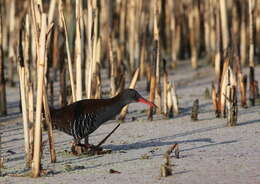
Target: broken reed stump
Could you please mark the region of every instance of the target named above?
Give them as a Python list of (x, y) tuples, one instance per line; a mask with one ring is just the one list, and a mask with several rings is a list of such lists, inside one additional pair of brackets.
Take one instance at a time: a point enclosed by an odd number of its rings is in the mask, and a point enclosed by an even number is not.
[(254, 67), (250, 66), (249, 77), (249, 101), (251, 106), (255, 106), (255, 79), (254, 75), (255, 77), (254, 71)]
[(210, 93), (209, 88), (205, 88), (204, 95), (205, 99), (210, 99), (211, 97)]
[(236, 126), (237, 122), (238, 108), (237, 103), (237, 99), (236, 88), (237, 87), (228, 85), (227, 88), (227, 105), (226, 103), (227, 107), (227, 126)]
[(179, 105), (178, 98), (176, 90), (175, 82), (173, 80), (171, 84), (170, 93), (172, 98), (173, 106), (173, 112), (176, 117), (179, 113)]
[(2, 19), (2, 15), (0, 15), (0, 116), (7, 115), (6, 97), (6, 82), (4, 72), (5, 72), (4, 67), (4, 59), (3, 42), (3, 31), (2, 26), (3, 28)]
[(170, 159), (170, 155), (175, 149), (175, 157), (178, 158), (179, 158), (179, 150), (178, 145), (177, 143), (173, 145), (165, 152), (164, 157), (164, 163), (161, 165), (160, 170), (160, 176), (162, 177), (166, 177), (172, 175), (172, 165)]
[(218, 108), (218, 100), (216, 90), (214, 83), (213, 81), (212, 84), (212, 102), (214, 106), (215, 112), (216, 117), (219, 118), (220, 116), (220, 112)]
[(163, 78), (163, 112), (164, 116), (168, 118), (172, 118), (174, 116), (172, 115), (177, 115), (179, 114), (178, 99), (176, 91), (176, 89), (174, 81), (170, 82), (168, 80), (168, 74), (166, 70), (166, 62), (164, 59), (163, 64), (164, 64), (163, 71), (164, 71)]
[(197, 98), (193, 103), (191, 115), (191, 120), (196, 121), (198, 120), (199, 104), (199, 100)]

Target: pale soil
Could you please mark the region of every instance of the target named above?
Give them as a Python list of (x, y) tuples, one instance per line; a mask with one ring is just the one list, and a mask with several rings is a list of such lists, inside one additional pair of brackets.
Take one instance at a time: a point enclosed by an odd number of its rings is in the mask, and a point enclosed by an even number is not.
[[(69, 150), (71, 138), (63, 133), (55, 131), (55, 147), (58, 154), (58, 163), (51, 164), (47, 145), (45, 146), (43, 160), (43, 167), (51, 173), (47, 176), (35, 179), (27, 177), (14, 177), (9, 174), (23, 173), (24, 169), (23, 140), (23, 131), (21, 115), (17, 111), (17, 89), (9, 89), (8, 96), (10, 116), (0, 119), (3, 145), (1, 151), (6, 160), (2, 171), (5, 176), (0, 178), (0, 184), (6, 184), (17, 183), (22, 184), (39, 183), (71, 184), (82, 183), (130, 183), (181, 183), (185, 184), (224, 183), (230, 184), (241, 183), (255, 184), (260, 183), (260, 122), (259, 105), (245, 109), (239, 108), (238, 127), (226, 127), (226, 119), (216, 119), (210, 98), (205, 100), (204, 93), (206, 87), (210, 88), (213, 78), (213, 69), (203, 68), (193, 72), (188, 66), (180, 69), (170, 76), (177, 82), (177, 92), (180, 97), (181, 114), (172, 119), (166, 120), (161, 116), (156, 115), (153, 122), (147, 121), (146, 114), (143, 110), (147, 107), (141, 104), (131, 104), (127, 120), (105, 143), (104, 148), (113, 150), (111, 154), (99, 156), (70, 156), (64, 154), (64, 150)], [(173, 168), (173, 175), (165, 178), (159, 177), (160, 166), (163, 162), (163, 154), (173, 143), (178, 143), (180, 150), (180, 158), (171, 157)], [(90, 136), (90, 142), (96, 144), (116, 126), (116, 121), (111, 121), (101, 127)], [(190, 121), (190, 115), (192, 103), (197, 97), (200, 102), (199, 120), (195, 122)], [(138, 82), (138, 90), (142, 95), (147, 96), (144, 82)], [(121, 174), (110, 174), (109, 169), (118, 170)], [(259, 66), (256, 72), (256, 80), (260, 81)], [(144, 154), (148, 155), (150, 159), (141, 159)], [(138, 120), (132, 121), (133, 115)], [(48, 139), (45, 134), (44, 140)]]

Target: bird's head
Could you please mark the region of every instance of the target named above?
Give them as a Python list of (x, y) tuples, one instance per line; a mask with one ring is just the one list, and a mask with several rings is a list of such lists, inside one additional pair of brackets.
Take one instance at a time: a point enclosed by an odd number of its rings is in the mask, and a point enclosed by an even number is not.
[(138, 102), (148, 105), (152, 107), (156, 107), (157, 106), (153, 103), (147, 100), (140, 95), (136, 90), (132, 89), (126, 89), (121, 92), (121, 96), (123, 99), (123, 100), (126, 104)]

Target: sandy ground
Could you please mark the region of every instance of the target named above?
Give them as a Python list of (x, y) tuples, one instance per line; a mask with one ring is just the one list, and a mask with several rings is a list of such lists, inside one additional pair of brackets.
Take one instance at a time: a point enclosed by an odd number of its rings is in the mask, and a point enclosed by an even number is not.
[[(260, 122), (259, 105), (245, 109), (239, 108), (238, 127), (226, 127), (226, 119), (216, 119), (211, 100), (204, 97), (205, 88), (210, 88), (213, 78), (213, 70), (208, 68), (202, 68), (197, 71), (193, 71), (187, 66), (171, 74), (171, 78), (177, 82), (177, 92), (180, 98), (181, 114), (172, 119), (166, 120), (160, 115), (154, 116), (154, 121), (149, 122), (144, 111), (147, 106), (140, 104), (130, 104), (127, 120), (109, 139), (103, 147), (107, 149), (112, 149), (112, 153), (99, 156), (72, 156), (64, 154), (64, 150), (69, 150), (71, 138), (63, 133), (55, 131), (55, 145), (59, 162), (54, 164), (50, 163), (48, 146), (44, 149), (43, 162), (43, 167), (49, 171), (48, 176), (35, 179), (27, 177), (14, 177), (9, 174), (24, 173), (24, 160), (23, 131), (21, 115), (17, 111), (17, 93), (16, 89), (10, 89), (8, 93), (9, 110), (11, 115), (0, 119), (2, 136), (2, 154), (5, 158), (3, 173), (6, 176), (0, 177), (0, 184), (25, 183), (29, 184), (34, 183), (42, 184), (49, 183), (61, 184), (92, 183), (130, 183), (185, 183), (202, 184), (206, 183), (249, 184), (260, 184)], [(171, 157), (173, 175), (165, 178), (160, 177), (160, 166), (163, 162), (163, 154), (173, 143), (178, 143), (180, 150), (180, 158)], [(116, 126), (117, 121), (109, 121), (90, 136), (90, 142), (96, 144)], [(192, 101), (198, 98), (200, 102), (199, 120), (195, 122), (190, 121), (190, 116)], [(139, 82), (137, 89), (142, 95), (147, 96), (144, 82)], [(258, 67), (256, 73), (256, 79), (260, 82), (260, 68)], [(109, 174), (110, 169), (118, 170), (121, 174)], [(141, 159), (144, 154), (148, 155), (149, 159)], [(44, 140), (48, 139), (45, 134)], [(136, 120), (132, 121), (133, 116)]]

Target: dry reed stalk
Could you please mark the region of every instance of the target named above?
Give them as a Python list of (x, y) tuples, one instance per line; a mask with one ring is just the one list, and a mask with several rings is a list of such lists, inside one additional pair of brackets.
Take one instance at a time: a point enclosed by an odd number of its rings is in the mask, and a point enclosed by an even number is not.
[(115, 82), (116, 78), (116, 71), (115, 71), (117, 67), (116, 66), (115, 67), (116, 63), (114, 60), (113, 49), (112, 42), (112, 38), (110, 38), (109, 41), (109, 58), (111, 70), (110, 73), (110, 79), (111, 95), (112, 97), (115, 96), (116, 92), (116, 82), (115, 84), (116, 80)]
[(246, 91), (247, 87), (247, 77), (246, 73), (245, 75), (241, 75), (243, 74), (241, 73), (238, 74), (239, 79), (240, 89), (240, 96), (241, 106), (245, 108), (247, 107), (247, 97), (246, 93), (247, 89)]
[(204, 30), (205, 34), (204, 32), (205, 46), (206, 52), (209, 53), (211, 52), (211, 45), (210, 41), (211, 31), (211, 24), (210, 26), (211, 20), (211, 2), (209, 1), (205, 1), (204, 6), (205, 10), (204, 17)]
[[(45, 117), (47, 124), (48, 128), (48, 132), (49, 144), (50, 148), (51, 162), (54, 163), (56, 162), (56, 156), (54, 144), (54, 139), (52, 127), (52, 123), (51, 119), (49, 106), (48, 102), (47, 93), (46, 86), (47, 88), (48, 83), (44, 81), (45, 86), (43, 86), (43, 104)], [(46, 42), (45, 48), (46, 52), (50, 43), (51, 33), (53, 27), (53, 23), (50, 23), (48, 26)], [(47, 64), (47, 54), (45, 54), (45, 61)], [(48, 66), (45, 67), (47, 71), (47, 68)]]
[(170, 22), (171, 40), (171, 49), (172, 65), (174, 68), (177, 67), (177, 56), (179, 52), (181, 44), (181, 29), (180, 20), (179, 22), (177, 18), (178, 16), (178, 5), (177, 3), (173, 1), (169, 1), (169, 7), (171, 7), (170, 11)]
[(260, 12), (259, 1), (258, 1), (256, 2), (255, 3), (254, 17), (255, 19), (255, 26), (256, 34), (255, 33), (256, 40), (255, 38), (256, 42), (256, 48), (260, 43), (260, 35), (259, 37), (260, 29)]
[(6, 93), (6, 87), (5, 83), (6, 83), (4, 72), (5, 72), (4, 63), (4, 59), (3, 42), (3, 27), (2, 14), (0, 9), (0, 116), (5, 115), (7, 114)]
[(29, 135), (28, 116), (27, 108), (26, 89), (26, 80), (25, 73), (24, 58), (23, 54), (22, 37), (23, 30), (22, 27), (20, 31), (19, 46), (19, 56), (18, 69), (20, 84), (20, 89), (21, 97), (22, 109), (23, 119), (24, 135), (25, 153), (25, 155), (26, 167), (30, 167), (30, 152), (29, 139)]
[(253, 11), (254, 7), (253, 0), (249, 0), (249, 33), (250, 39), (249, 37), (250, 42), (249, 55), (249, 65), (250, 67), (254, 67), (255, 63), (254, 65), (254, 32), (253, 34), (254, 30), (253, 14)]
[(92, 91), (93, 86), (95, 88), (92, 83), (94, 80), (98, 80), (93, 76), (96, 74), (96, 66), (98, 61), (97, 60), (100, 54), (100, 46), (98, 42), (100, 42), (98, 36), (98, 13), (97, 2), (95, 1), (92, 2), (88, 1), (88, 13), (86, 26), (87, 34), (87, 43), (88, 41), (87, 53), (86, 66), (88, 66), (86, 69), (86, 78), (87, 76), (86, 83), (87, 98), (93, 98), (94, 95)]
[(254, 9), (253, 1), (251, 0), (249, 0), (249, 28), (250, 44), (249, 57), (249, 61), (250, 71), (249, 80), (250, 84), (249, 85), (250, 95), (249, 97), (250, 103), (253, 107), (255, 104), (255, 82), (254, 65), (254, 43), (253, 26), (253, 7)]
[[(41, 24), (41, 20), (42, 4), (41, 0), (30, 0), (30, 8), (32, 24), (32, 57), (33, 61), (37, 61), (37, 60), (39, 53), (38, 54), (39, 48), (39, 37)], [(37, 62), (32, 62), (34, 70), (32, 70), (32, 76), (33, 84), (36, 84), (37, 82)], [(34, 91), (38, 90), (36, 89), (37, 85), (34, 85)]]
[[(87, 32), (86, 34), (88, 46), (87, 45), (86, 51), (87, 55), (86, 60), (85, 66), (86, 64), (86, 78), (85, 82), (87, 98), (91, 98), (92, 76), (94, 62), (93, 55), (93, 52), (94, 44), (92, 40), (92, 36), (93, 32), (92, 30), (94, 26), (93, 25), (93, 9), (91, 1), (88, 1), (87, 6), (87, 21), (85, 18), (86, 24), (85, 22)], [(95, 20), (95, 17), (94, 18)]]
[(120, 6), (121, 4), (120, 10), (121, 14), (120, 15), (120, 22), (119, 26), (121, 27), (119, 27), (120, 39), (121, 42), (125, 42), (126, 38), (126, 22), (127, 6), (127, 2), (125, 1), (120, 1)]
[(81, 40), (82, 40), (81, 34), (81, 30), (82, 8), (82, 2), (81, 0), (77, 0), (75, 8), (76, 8), (76, 30), (75, 47), (75, 54), (76, 72), (76, 99), (77, 101), (82, 99), (82, 61), (82, 44)]
[(167, 91), (168, 85), (168, 74), (166, 68), (166, 62), (167, 61), (163, 60), (163, 65), (164, 63), (163, 70), (163, 112), (165, 116), (167, 116), (168, 108), (167, 103), (168, 89)]
[(221, 0), (219, 1), (220, 11), (221, 22), (222, 36), (223, 49), (224, 51), (228, 48), (229, 42), (229, 37), (228, 26), (227, 15), (226, 0)]
[(76, 95), (74, 81), (73, 71), (72, 66), (72, 62), (70, 49), (69, 44), (68, 34), (66, 22), (63, 11), (63, 5), (61, 0), (59, 3), (59, 13), (61, 20), (62, 23), (64, 28), (65, 35), (66, 47), (68, 63), (69, 71), (70, 81), (72, 93), (72, 102), (75, 102), (76, 100)]
[[(135, 72), (129, 86), (130, 89), (134, 89), (136, 85), (137, 80), (140, 72), (140, 68), (138, 67)], [(126, 105), (121, 111), (120, 116), (119, 114), (119, 119), (120, 121), (124, 121), (126, 115), (128, 110), (128, 105)]]
[(173, 107), (173, 112), (175, 116), (179, 114), (179, 107), (178, 98), (177, 96), (175, 83), (174, 80), (171, 85), (171, 89), (170, 93), (172, 97)]
[(43, 89), (43, 100), (44, 112), (46, 113), (44, 113), (46, 121), (48, 126), (48, 130), (49, 144), (50, 148), (51, 162), (54, 163), (56, 162), (56, 156), (54, 144), (54, 139), (52, 127), (52, 122), (51, 118), (50, 111), (48, 103), (46, 88), (44, 86)]
[(27, 167), (31, 167), (31, 163), (33, 156), (33, 135), (34, 127), (33, 129), (34, 123), (34, 106), (33, 93), (32, 72), (30, 72), (30, 32), (31, 34), (29, 20), (29, 15), (27, 14), (25, 18), (25, 23), (24, 27), (25, 27), (24, 31), (23, 42), (23, 54), (24, 58), (25, 78), (25, 92), (26, 96), (25, 96), (27, 103), (28, 122), (28, 126), (29, 130), (28, 129), (29, 137), (29, 158), (30, 164), (29, 161)]
[(218, 5), (216, 2), (215, 12), (216, 10), (216, 28), (215, 35), (216, 39), (215, 46), (215, 70), (216, 78), (218, 82), (218, 87), (220, 88), (221, 77), (222, 73), (223, 65), (221, 56), (221, 31), (220, 18), (218, 6), (216, 5)]
[(102, 94), (101, 96), (102, 92), (101, 85), (101, 79), (100, 68), (100, 64), (98, 63), (96, 67), (96, 72), (95, 74), (96, 78), (95, 76), (96, 80), (96, 90), (95, 97), (93, 97), (97, 99), (101, 98)]
[(11, 3), (10, 8), (9, 25), (9, 37), (10, 37), (9, 41), (8, 56), (9, 60), (8, 75), (8, 81), (11, 86), (15, 85), (14, 84), (14, 71), (15, 53), (15, 43), (16, 45), (15, 27), (16, 23), (15, 16), (16, 5), (15, 0), (12, 0)]
[[(1, 131), (0, 132), (0, 176), (2, 176), (3, 160), (2, 153), (1, 154), (2, 146), (2, 131)], [(1, 130), (1, 125), (0, 123), (0, 130)]]
[[(157, 89), (158, 79), (156, 79), (156, 72), (158, 76), (159, 75), (158, 70), (158, 64), (157, 64), (159, 61), (159, 32), (157, 22), (158, 10), (157, 1), (154, 1), (154, 5), (153, 22), (153, 32), (154, 36), (153, 40), (154, 44), (153, 49), (153, 55), (151, 63), (151, 68), (150, 87), (150, 101), (153, 102), (154, 102), (156, 93), (158, 93)], [(148, 120), (152, 121), (153, 117), (153, 107), (149, 107), (148, 116)]]
[[(32, 83), (31, 83), (27, 86), (29, 86), (28, 97), (28, 112), (29, 128), (29, 139), (30, 161), (32, 161), (33, 155), (33, 151), (34, 145), (33, 147), (34, 141), (34, 112), (35, 114), (34, 109), (34, 96)], [(31, 168), (31, 165), (30, 166)]]
[(30, 71), (30, 32), (31, 34), (29, 20), (29, 15), (27, 14), (25, 18), (24, 31), (23, 40), (22, 38), (23, 44), (23, 48), (24, 68), (24, 74), (25, 84), (25, 92), (26, 108), (26, 112), (29, 116), (24, 118), (27, 119), (28, 123), (28, 141), (29, 147), (28, 158), (27, 167), (31, 167), (32, 156), (33, 150), (33, 133), (34, 113), (33, 94), (33, 92), (32, 75)]
[(227, 125), (230, 126), (236, 126), (237, 121), (237, 117), (238, 109), (237, 102), (236, 87), (234, 86), (228, 85), (227, 88), (227, 97), (226, 95), (227, 101)]
[[(156, 83), (155, 74), (155, 60), (156, 60), (155, 55), (153, 61), (154, 59), (154, 61), (151, 62), (153, 62), (153, 66), (150, 67), (152, 71), (151, 70), (150, 83), (150, 101), (153, 102), (154, 102), (155, 96)], [(148, 116), (148, 120), (152, 121), (153, 117), (153, 107), (149, 107)], [(154, 52), (155, 54), (155, 51)]]
[(247, 29), (248, 25), (247, 24), (248, 18), (247, 20), (246, 6), (245, 6), (246, 4), (242, 2), (243, 4), (241, 10), (241, 18), (240, 35), (240, 57), (241, 63), (244, 67), (246, 65), (247, 55), (247, 48), (248, 44)]
[(160, 114), (162, 112), (161, 105), (161, 91), (160, 68), (160, 46), (159, 33), (159, 29), (157, 21), (157, 17), (159, 17), (159, 10), (156, 10), (154, 21), (154, 40), (155, 40), (157, 45), (156, 54), (156, 75), (155, 73), (156, 81), (156, 95), (157, 107), (159, 108), (156, 108), (158, 114)]
[(95, 59), (96, 57), (96, 67), (94, 75), (94, 79), (96, 79), (96, 87), (95, 98), (97, 99), (101, 98), (102, 91), (101, 80), (101, 68), (100, 64), (101, 58), (101, 44), (100, 37), (97, 42), (97, 51), (95, 53), (96, 55)]
[(249, 70), (250, 68), (249, 73), (249, 101), (251, 106), (254, 106), (255, 104), (255, 76), (254, 67), (251, 67), (250, 65)]
[(57, 4), (58, 0), (51, 0), (49, 8), (48, 19), (48, 24), (50, 24), (53, 20), (56, 6), (56, 2)]
[(129, 54), (130, 64), (129, 68), (130, 70), (130, 74), (132, 74), (134, 70), (135, 64), (135, 51), (136, 41), (135, 37), (136, 35), (136, 31), (135, 10), (137, 2), (136, 0), (133, 0), (129, 2), (128, 13), (129, 13), (128, 17), (130, 25), (131, 25), (129, 31)]
[(146, 64), (145, 66), (146, 62), (145, 64), (146, 55), (146, 51), (145, 38), (142, 38), (141, 48), (140, 59), (140, 78), (143, 79), (145, 74), (145, 68)]
[(46, 39), (47, 27), (46, 23), (47, 19), (46, 14), (43, 13), (42, 16), (41, 21), (41, 25), (39, 41), (39, 49), (38, 53), (39, 53), (37, 60), (38, 81), (37, 86), (37, 91), (36, 112), (35, 126), (34, 141), (34, 152), (33, 157), (32, 172), (32, 176), (37, 178), (40, 174), (41, 156), (41, 120), (42, 104), (43, 96), (44, 78), (45, 58), (45, 51)]
[(35, 42), (36, 50), (35, 48), (36, 53), (36, 57), (38, 57), (39, 45), (39, 38), (41, 23), (42, 4), (41, 0), (30, 0), (31, 3), (30, 8), (31, 6), (31, 11), (33, 26), (32, 25), (34, 44)]
[(209, 4), (210, 8), (209, 12), (210, 10), (210, 47), (214, 53), (215, 49), (216, 51), (216, 40), (217, 42), (216, 33), (216, 19), (215, 17), (216, 13), (216, 9), (215, 4), (217, 3), (214, 3), (214, 0), (210, 0)]
[(194, 5), (189, 8), (191, 8), (188, 20), (189, 20), (190, 39), (191, 53), (191, 64), (193, 69), (196, 69), (198, 67), (198, 63), (197, 43), (196, 27), (197, 11), (196, 5)]

